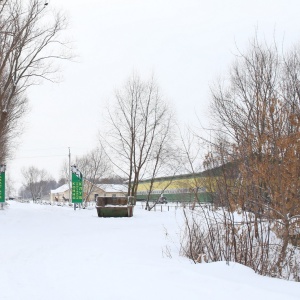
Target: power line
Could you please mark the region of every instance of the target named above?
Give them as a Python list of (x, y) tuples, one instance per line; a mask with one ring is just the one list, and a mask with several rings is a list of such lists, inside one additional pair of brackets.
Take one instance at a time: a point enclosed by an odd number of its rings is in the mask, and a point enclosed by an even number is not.
[(36, 156), (20, 157), (16, 157), (10, 160), (20, 159), (33, 158), (41, 158), (54, 157), (58, 157), (69, 156), (66, 154), (62, 154), (64, 155), (54, 155), (40, 156)]
[(43, 150), (53, 150), (62, 149), (66, 149), (66, 147), (52, 147), (50, 148), (42, 148), (28, 149), (22, 149), (22, 151), (35, 151), (40, 150), (38, 151)]

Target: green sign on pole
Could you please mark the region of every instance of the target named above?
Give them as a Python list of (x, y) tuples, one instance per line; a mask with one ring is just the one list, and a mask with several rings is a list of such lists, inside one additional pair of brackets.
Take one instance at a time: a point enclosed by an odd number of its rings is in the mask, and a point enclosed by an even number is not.
[(5, 202), (5, 170), (6, 166), (4, 165), (0, 165), (0, 202)]
[(75, 167), (77, 166), (72, 166), (72, 203), (82, 203), (83, 199), (83, 191), (82, 176), (81, 172)]

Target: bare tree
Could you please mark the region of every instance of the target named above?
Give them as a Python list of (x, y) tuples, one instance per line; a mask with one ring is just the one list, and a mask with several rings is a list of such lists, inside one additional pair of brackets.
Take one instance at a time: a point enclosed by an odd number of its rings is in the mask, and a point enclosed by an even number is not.
[(76, 158), (75, 163), (78, 168), (82, 173), (85, 180), (84, 185), (84, 190), (85, 194), (84, 196), (86, 202), (89, 198), (89, 197), (93, 192), (96, 184), (100, 183), (101, 178), (107, 176), (111, 169), (110, 162), (103, 148), (99, 147), (91, 151), (87, 154), (83, 156)]
[(13, 139), (20, 131), (19, 121), (26, 111), (27, 107), (27, 100), (24, 92), (32, 85), (38, 84), (44, 79), (54, 81), (58, 70), (53, 63), (53, 60), (70, 58), (69, 52), (64, 52), (63, 48), (68, 45), (62, 41), (60, 34), (66, 27), (66, 21), (64, 16), (59, 13), (52, 13), (44, 1), (40, 0), (21, 1), (21, 0), (0, 1), (0, 161), (5, 161), (9, 153), (8, 149), (11, 144)]
[[(164, 148), (164, 144), (159, 145), (158, 141), (165, 143), (169, 137), (167, 133), (172, 126), (173, 116), (161, 93), (159, 88), (153, 78), (147, 81), (142, 81), (139, 76), (133, 75), (127, 82), (122, 89), (118, 90), (115, 95), (115, 107), (108, 110), (108, 124), (110, 128), (105, 137), (101, 136), (102, 144), (106, 146), (106, 151), (114, 155), (109, 155), (114, 166), (126, 176), (128, 180), (128, 195), (136, 196), (139, 181), (145, 172), (145, 169), (149, 161), (153, 159), (161, 159), (163, 151), (159, 150), (160, 145)], [(152, 172), (148, 169), (148, 174)]]
[(39, 198), (41, 198), (44, 194), (45, 196), (45, 192), (47, 185), (47, 183), (50, 179), (50, 177), (46, 170), (42, 169), (39, 169), (33, 166), (30, 166), (30, 167), (22, 169), (22, 174), (24, 178), (25, 182), (23, 184), (24, 187), (28, 187), (30, 191), (33, 201), (35, 201)]
[(180, 133), (180, 139), (181, 147), (182, 155), (181, 153), (182, 168), (185, 173), (191, 174), (195, 175), (188, 180), (188, 181), (184, 183), (185, 189), (188, 185), (190, 191), (194, 194), (194, 199), (193, 204), (191, 208), (194, 209), (196, 204), (200, 202), (199, 191), (201, 191), (209, 186), (205, 177), (200, 177), (196, 175), (203, 170), (203, 165), (204, 154), (203, 149), (204, 144), (199, 137), (199, 131), (197, 134), (190, 128), (185, 127), (183, 131), (179, 129)]
[[(161, 128), (160, 132), (156, 135), (150, 155), (147, 163), (144, 169), (144, 174), (140, 177), (147, 177), (150, 181), (149, 187), (147, 190), (147, 194), (146, 205), (145, 209), (150, 211), (157, 203), (160, 197), (171, 184), (173, 180), (174, 175), (178, 172), (180, 165), (180, 157), (178, 154), (178, 148), (175, 141), (174, 122), (173, 116), (171, 113), (164, 121), (165, 125)], [(156, 184), (156, 192), (158, 187), (156, 183), (156, 178), (161, 176), (167, 176), (168, 180), (164, 181), (164, 184), (160, 183), (159, 188), (160, 191), (152, 205), (150, 205), (151, 196)]]
[(64, 184), (69, 183), (70, 179), (70, 169), (69, 162), (65, 159), (62, 164), (60, 172), (60, 180), (59, 180), (61, 184)]
[(15, 183), (11, 177), (9, 173), (6, 173), (5, 184), (5, 188), (6, 196), (7, 198), (14, 197), (16, 195), (16, 191), (15, 186), (14, 188)]

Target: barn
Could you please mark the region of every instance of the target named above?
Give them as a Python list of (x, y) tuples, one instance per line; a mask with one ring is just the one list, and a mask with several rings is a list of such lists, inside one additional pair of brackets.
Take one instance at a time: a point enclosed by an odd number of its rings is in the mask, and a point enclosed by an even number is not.
[(150, 194), (150, 200), (157, 200), (161, 197), (163, 197), (169, 202), (191, 202), (196, 199), (201, 202), (212, 202), (213, 190), (212, 183), (212, 179), (204, 172), (201, 173), (177, 175), (157, 178), (153, 179), (145, 180), (140, 181), (139, 184), (137, 194), (137, 200), (145, 200), (150, 190), (151, 182), (153, 182), (152, 190)]

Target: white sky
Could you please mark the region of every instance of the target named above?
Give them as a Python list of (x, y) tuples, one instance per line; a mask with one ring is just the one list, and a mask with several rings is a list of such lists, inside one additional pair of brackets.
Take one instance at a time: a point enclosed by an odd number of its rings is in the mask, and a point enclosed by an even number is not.
[(58, 84), (45, 83), (40, 86), (32, 88), (28, 93), (31, 109), (26, 117), (24, 132), (14, 160), (8, 162), (8, 172), (19, 188), (22, 181), (20, 169), (31, 165), (46, 169), (58, 180), (62, 161), (67, 158), (69, 146), (73, 156), (83, 154), (92, 149), (97, 143), (97, 133), (100, 129), (106, 104), (113, 99), (114, 90), (122, 85), (134, 70), (146, 78), (154, 74), (164, 93), (175, 110), (180, 122), (197, 123), (196, 114), (202, 121), (207, 120), (209, 97), (209, 84), (227, 70), (236, 52), (236, 45), (242, 50), (258, 28), (259, 36), (272, 40), (275, 32), (276, 40), (286, 46), (299, 42), (300, 24), (299, 14), (300, 2), (296, 0), (212, 0), (208, 1), (194, 0), (63, 0), (49, 0), (49, 6), (66, 12), (69, 19), (68, 35), (74, 42), (76, 52), (79, 56), (80, 63), (67, 63), (61, 64), (64, 80)]

